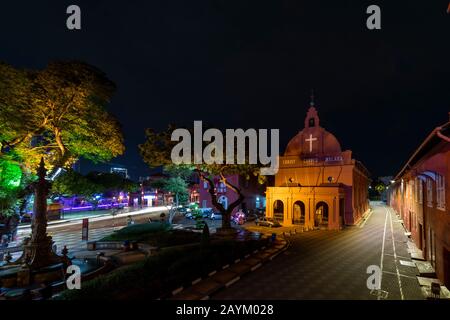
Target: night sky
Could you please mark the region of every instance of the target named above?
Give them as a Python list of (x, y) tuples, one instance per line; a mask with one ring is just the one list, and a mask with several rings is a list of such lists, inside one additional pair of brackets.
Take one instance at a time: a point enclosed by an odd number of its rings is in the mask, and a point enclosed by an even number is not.
[[(27, 1), (17, 0), (0, 2), (0, 60), (22, 68), (43, 68), (51, 60), (72, 59), (81, 60), (100, 67), (119, 88), (108, 109), (122, 122), (127, 148), (125, 155), (110, 162), (126, 166), (135, 180), (149, 170), (141, 159), (136, 145), (145, 140), (144, 131), (147, 126), (162, 130), (170, 123), (192, 126), (195, 119), (219, 128), (280, 128), (281, 154), (288, 141), (301, 129), (309, 103), (310, 90), (314, 88), (321, 125), (336, 136), (344, 149), (351, 149), (355, 158), (363, 162), (374, 177), (395, 174), (434, 127), (447, 122), (450, 109), (450, 14), (446, 13), (449, 0), (343, 1), (297, 0), (257, 1), (231, 0), (191, 1), (153, 0), (148, 1)], [(69, 31), (66, 27), (66, 7), (71, 4), (80, 5), (82, 12), (82, 31)], [(369, 31), (366, 27), (366, 7), (371, 4), (380, 5), (382, 12), (382, 30)], [(92, 170), (94, 166), (82, 161), (82, 170)]]

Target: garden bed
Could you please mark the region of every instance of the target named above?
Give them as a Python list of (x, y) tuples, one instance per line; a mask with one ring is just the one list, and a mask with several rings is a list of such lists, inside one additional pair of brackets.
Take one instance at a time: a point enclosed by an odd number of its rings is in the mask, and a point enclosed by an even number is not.
[(184, 230), (172, 230), (170, 224), (155, 222), (147, 223), (134, 225), (123, 228), (100, 240), (100, 242), (109, 241), (129, 241), (145, 243), (158, 248), (181, 245), (198, 242), (201, 240), (201, 234), (196, 233)]
[(155, 299), (169, 295), (176, 288), (189, 284), (194, 280), (203, 277), (227, 264), (231, 263), (237, 259), (241, 259), (246, 255), (267, 244), (267, 240), (236, 241), (232, 240), (211, 240), (211, 243), (203, 245), (199, 243), (181, 247), (174, 247), (163, 249), (157, 255), (148, 257), (146, 260), (83, 283), (81, 290), (72, 290), (63, 292), (58, 298), (65, 300), (109, 300), (132, 299)]

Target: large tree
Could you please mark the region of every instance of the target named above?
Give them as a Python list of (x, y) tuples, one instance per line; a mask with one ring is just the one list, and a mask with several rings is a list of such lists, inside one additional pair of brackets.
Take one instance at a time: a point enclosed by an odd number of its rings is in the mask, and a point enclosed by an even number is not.
[[(19, 164), (23, 175), (22, 181), (29, 181), (43, 156), (50, 176), (57, 167), (68, 167), (81, 157), (94, 161), (106, 161), (124, 152), (123, 139), (119, 122), (105, 109), (115, 90), (115, 86), (102, 71), (85, 63), (74, 61), (50, 63), (44, 70), (28, 70), (18, 69), (0, 62), (0, 161)], [(24, 192), (9, 193), (8, 197), (14, 201), (10, 196), (24, 194)], [(22, 190), (26, 190), (25, 184)]]
[[(267, 177), (260, 175), (260, 165), (249, 164), (247, 160), (245, 164), (206, 164), (206, 163), (191, 165), (192, 170), (197, 173), (201, 180), (208, 182), (208, 191), (210, 195), (213, 206), (222, 214), (222, 229), (226, 230), (231, 228), (231, 215), (234, 209), (239, 207), (245, 198), (243, 191), (239, 185), (235, 185), (231, 183), (228, 177), (232, 175), (238, 175), (248, 180), (252, 177), (256, 177), (260, 183), (264, 183)], [(178, 143), (171, 140), (171, 135), (176, 126), (170, 125), (168, 129), (160, 132), (150, 129), (146, 129), (146, 141), (138, 147), (144, 160), (150, 167), (167, 166), (174, 166), (171, 157), (172, 148)], [(226, 185), (229, 189), (236, 193), (238, 197), (226, 207), (219, 201), (214, 177), (219, 177), (220, 181)]]
[(8, 153), (13, 150), (27, 169), (34, 170), (43, 156), (49, 168), (68, 166), (81, 157), (96, 161), (105, 161), (123, 153), (124, 149), (123, 140), (120, 126), (116, 119), (106, 111), (105, 107), (109, 102), (115, 90), (115, 85), (106, 76), (103, 72), (94, 67), (84, 63), (75, 61), (67, 62), (52, 62), (44, 70), (20, 70), (0, 62), (0, 156)]

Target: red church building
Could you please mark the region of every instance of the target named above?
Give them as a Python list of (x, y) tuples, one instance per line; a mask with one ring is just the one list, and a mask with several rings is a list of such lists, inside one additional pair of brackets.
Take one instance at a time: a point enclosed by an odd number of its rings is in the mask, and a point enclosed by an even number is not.
[(279, 165), (279, 170), (275, 177), (275, 186), (267, 188), (266, 194), (267, 202), (266, 214), (268, 218), (276, 220), (284, 226), (290, 226), (297, 225), (305, 230), (321, 228), (328, 229), (340, 229), (347, 225), (353, 225), (359, 222), (369, 208), (368, 197), (369, 173), (362, 163), (352, 158), (352, 151), (348, 150), (342, 151), (340, 143), (334, 135), (320, 126), (320, 119), (312, 101), (304, 122), (304, 127), (288, 144), (283, 156), (280, 156)]

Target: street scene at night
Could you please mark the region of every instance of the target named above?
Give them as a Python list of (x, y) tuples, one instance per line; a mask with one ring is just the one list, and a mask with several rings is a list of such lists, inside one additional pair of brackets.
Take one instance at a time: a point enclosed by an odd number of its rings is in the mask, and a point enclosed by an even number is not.
[(147, 301), (152, 308), (169, 316), (201, 318), (240, 316), (279, 318), (298, 303), (364, 301), (375, 308), (389, 300), (446, 304), (450, 299), (450, 4), (447, 0), (382, 2), (354, 1), (138, 1), (131, 3), (108, 1), (17, 1), (0, 4), (0, 309), (10, 301), (48, 301), (47, 307), (57, 303)]

